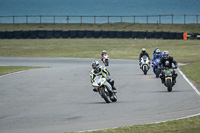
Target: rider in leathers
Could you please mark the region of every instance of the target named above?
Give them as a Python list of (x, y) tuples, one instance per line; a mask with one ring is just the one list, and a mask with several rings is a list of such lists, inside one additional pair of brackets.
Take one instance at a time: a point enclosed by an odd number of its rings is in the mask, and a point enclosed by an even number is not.
[[(162, 66), (163, 69), (167, 68), (166, 67), (170, 69), (172, 69), (172, 62), (175, 66), (175, 70), (176, 69), (178, 65), (176, 61), (175, 61), (173, 57), (169, 56), (169, 52), (168, 51), (164, 51), (163, 54), (163, 58), (161, 58), (159, 65), (160, 68)], [(174, 69), (172, 74), (173, 86), (176, 82), (176, 77), (178, 76), (176, 72), (175, 71)], [(162, 84), (165, 82), (165, 75), (164, 71), (162, 71), (160, 76)]]
[(101, 56), (101, 61), (103, 61), (103, 55), (106, 54), (107, 54), (105, 49), (104, 51), (103, 49)]
[[(143, 56), (147, 56), (149, 60), (150, 60), (149, 54), (147, 53), (145, 48), (142, 48), (142, 51), (139, 56), (139, 66), (141, 66), (141, 59)], [(149, 66), (150, 64), (150, 63), (149, 61)]]
[[(94, 78), (99, 75), (102, 75), (105, 79), (106, 77), (107, 82), (111, 85), (109, 88), (109, 85), (107, 86), (108, 88), (111, 92), (115, 92), (116, 94), (116, 89), (114, 85), (114, 80), (109, 77), (110, 75), (109, 71), (105, 68), (107, 67), (104, 67), (100, 66), (98, 61), (94, 61), (93, 63), (92, 61), (92, 66), (93, 70), (92, 68), (90, 75), (91, 81), (92, 84), (94, 82)], [(97, 92), (97, 91), (94, 87), (93, 91)]]

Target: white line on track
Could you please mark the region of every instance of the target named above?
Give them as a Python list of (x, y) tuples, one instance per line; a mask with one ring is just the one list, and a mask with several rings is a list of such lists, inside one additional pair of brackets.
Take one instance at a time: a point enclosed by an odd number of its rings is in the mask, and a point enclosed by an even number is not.
[(190, 81), (186, 76), (187, 75), (183, 74), (183, 73), (178, 67), (178, 70), (183, 77), (190, 85), (200, 97), (200, 92), (198, 90)]

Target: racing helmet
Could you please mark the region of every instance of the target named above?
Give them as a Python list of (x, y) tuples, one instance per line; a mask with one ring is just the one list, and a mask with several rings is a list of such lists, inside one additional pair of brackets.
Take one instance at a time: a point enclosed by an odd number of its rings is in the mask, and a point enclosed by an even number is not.
[(155, 53), (156, 51), (156, 54), (160, 54), (161, 50), (160, 52), (160, 49), (156, 49)]
[(168, 51), (164, 51), (163, 53), (163, 57), (164, 59), (168, 59), (169, 57), (169, 52)]
[(145, 53), (146, 51), (146, 49), (144, 48), (142, 48), (142, 52)]
[(93, 61), (92, 64), (92, 68), (96, 70), (98, 70), (100, 66), (98, 61)]
[(101, 51), (105, 53), (106, 53), (106, 50)]

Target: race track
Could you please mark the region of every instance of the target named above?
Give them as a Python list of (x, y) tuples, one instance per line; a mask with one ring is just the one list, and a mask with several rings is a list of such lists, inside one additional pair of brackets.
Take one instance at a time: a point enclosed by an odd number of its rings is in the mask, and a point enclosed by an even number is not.
[(99, 95), (99, 94), (92, 91), (89, 75), (91, 68), (91, 63), (94, 59), (53, 58), (10, 58), (0, 57), (0, 65), (23, 66), (49, 66), (50, 68), (35, 69), (9, 74), (4, 76), (0, 76), (0, 133), (56, 133), (102, 129), (139, 124), (143, 124), (169, 120), (180, 118), (200, 113), (200, 97), (178, 72), (177, 84), (173, 88), (173, 92), (167, 92), (167, 88), (161, 84), (160, 79), (156, 79), (151, 68), (147, 75), (144, 75), (139, 68), (138, 61), (124, 60), (111, 60), (108, 69), (111, 73), (111, 77), (115, 80), (115, 85), (118, 91), (118, 102), (107, 104)]

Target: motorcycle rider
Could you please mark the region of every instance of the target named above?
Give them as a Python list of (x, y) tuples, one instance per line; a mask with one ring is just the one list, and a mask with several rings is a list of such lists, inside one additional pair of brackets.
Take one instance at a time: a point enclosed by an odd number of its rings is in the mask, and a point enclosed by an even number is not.
[[(172, 69), (172, 62), (175, 66), (175, 70), (178, 66), (178, 65), (176, 61), (175, 61), (173, 57), (169, 56), (169, 52), (168, 51), (164, 51), (163, 54), (163, 56), (160, 61), (159, 66), (160, 68), (162, 65), (163, 68), (167, 68), (166, 67), (170, 69)], [(176, 78), (178, 75), (175, 71), (174, 69), (172, 74), (173, 86), (176, 82)], [(162, 84), (165, 82), (165, 75), (164, 71), (162, 71), (160, 76)]]
[(155, 53), (153, 54), (152, 61), (152, 65), (156, 58), (157, 59), (161, 59), (163, 55), (162, 54), (160, 50), (161, 49), (156, 49)]
[(150, 61), (150, 58), (148, 53), (147, 53), (145, 48), (142, 48), (142, 51), (139, 56), (139, 64), (141, 67), (141, 58), (146, 55)]
[(105, 49), (104, 51), (103, 49), (101, 56), (101, 61), (103, 61), (103, 55), (106, 54), (107, 54)]
[[(116, 93), (116, 89), (114, 85), (114, 80), (109, 77), (110, 75), (109, 71), (105, 68), (107, 67), (100, 66), (98, 61), (94, 61), (92, 62), (92, 66), (93, 70), (92, 68), (90, 75), (91, 81), (92, 84), (94, 82), (94, 78), (99, 75), (102, 75), (105, 79), (106, 77), (107, 82), (110, 83), (110, 84), (112, 88), (112, 90), (111, 91), (115, 93)], [(96, 92), (98, 91), (94, 88), (93, 91)]]
[(155, 54), (157, 49), (159, 49), (157, 46), (153, 52), (153, 54)]

